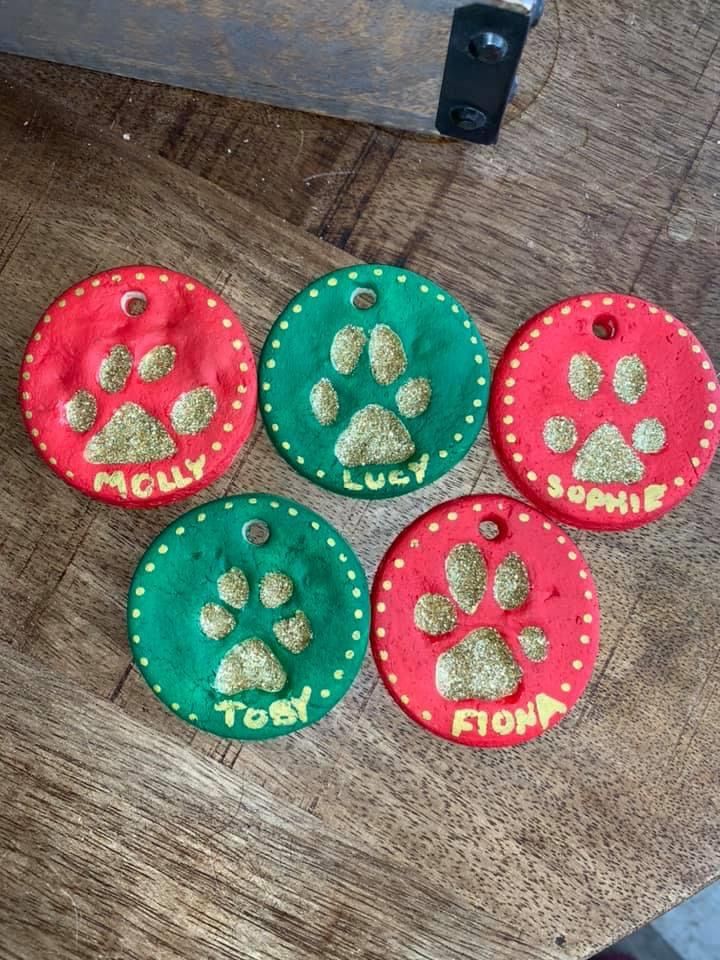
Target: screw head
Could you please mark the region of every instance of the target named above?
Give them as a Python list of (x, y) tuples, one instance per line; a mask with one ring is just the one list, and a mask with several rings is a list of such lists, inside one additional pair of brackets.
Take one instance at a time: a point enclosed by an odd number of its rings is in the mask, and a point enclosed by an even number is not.
[(470, 105), (459, 105), (451, 109), (450, 113), (450, 117), (453, 124), (463, 130), (468, 131), (472, 131), (482, 129), (487, 123), (487, 117), (484, 112)]
[(509, 46), (507, 41), (501, 34), (491, 31), (484, 31), (473, 36), (468, 43), (468, 54), (475, 60), (486, 63), (497, 63), (504, 59), (508, 52)]

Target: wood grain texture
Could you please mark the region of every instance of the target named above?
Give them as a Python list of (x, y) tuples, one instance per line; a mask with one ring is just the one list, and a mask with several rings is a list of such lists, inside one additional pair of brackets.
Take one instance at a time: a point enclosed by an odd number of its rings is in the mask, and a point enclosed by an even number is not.
[[(718, 470), (711, 471), (693, 497), (661, 523), (621, 536), (578, 535), (598, 582), (603, 618), (601, 652), (594, 679), (575, 712), (556, 731), (517, 751), (489, 755), (457, 750), (424, 734), (395, 709), (367, 663), (346, 701), (315, 728), (271, 744), (229, 744), (188, 729), (162, 709), (129, 666), (123, 628), (123, 596), (138, 554), (182, 506), (139, 515), (101, 508), (64, 487), (34, 458), (14, 406), (15, 377), (24, 341), (44, 304), (69, 282), (115, 262), (148, 259), (196, 274), (220, 289), (248, 326), (255, 350), (286, 299), (316, 274), (359, 258), (386, 260), (426, 272), (460, 298), (480, 324), (494, 360), (517, 325), (550, 302), (585, 289), (616, 288), (658, 300), (685, 320), (720, 360), (718, 256), (720, 7), (704, 0), (596, 4), (568, 0), (550, 5), (540, 29), (555, 37), (551, 73), (539, 96), (515, 110), (495, 151), (424, 142), (385, 131), (10, 58), (0, 61), (0, 290), (5, 316), (0, 335), (0, 441), (3, 451), (0, 586), (3, 638), (17, 650), (6, 666), (3, 805), (0, 838), (7, 851), (7, 915), (0, 907), (0, 956), (119, 957), (239, 955), (251, 958), (395, 956), (580, 959), (689, 895), (720, 873), (717, 736), (720, 729)], [(260, 488), (290, 495), (323, 512), (353, 543), (370, 573), (393, 536), (422, 509), (470, 490), (510, 492), (482, 436), (462, 466), (433, 487), (389, 504), (360, 505), (324, 494), (289, 471), (259, 430), (233, 471), (206, 495)], [(229, 862), (208, 836), (206, 808), (180, 803), (176, 789), (184, 773), (202, 796), (253, 795), (255, 805), (242, 823), (242, 857), (231, 829)], [(166, 809), (130, 842), (132, 809)], [(102, 810), (127, 784), (131, 799), (103, 825)], [(81, 832), (71, 818), (76, 807), (100, 836)], [(290, 862), (294, 869), (288, 904), (278, 893)], [(279, 827), (269, 861), (267, 839), (286, 816), (298, 831)], [(133, 744), (145, 744), (155, 767), (141, 765)], [(91, 715), (91, 750), (80, 737), (85, 715)], [(80, 908), (81, 942), (75, 943), (73, 897)], [(294, 861), (298, 833), (314, 839)], [(40, 710), (53, 711), (55, 726), (32, 720)], [(346, 252), (301, 234), (301, 226)], [(172, 885), (169, 860), (183, 865)], [(218, 853), (223, 887), (211, 872)], [(694, 23), (691, 47), (679, 40)]]
[[(196, 0), (192, 3), (178, 3), (173, 0), (132, 0), (96, 7), (89, 16), (81, 14), (77, 0), (47, 0), (29, 5), (18, 0), (0, 2), (0, 50), (98, 70), (331, 115), (433, 134), (453, 12), (457, 4), (452, 0), (388, 0), (381, 4), (355, 0), (339, 4), (316, 0), (281, 0), (232, 2), (228, 0)], [(544, 75), (541, 59), (531, 76)], [(514, 5), (525, 14), (529, 0)]]

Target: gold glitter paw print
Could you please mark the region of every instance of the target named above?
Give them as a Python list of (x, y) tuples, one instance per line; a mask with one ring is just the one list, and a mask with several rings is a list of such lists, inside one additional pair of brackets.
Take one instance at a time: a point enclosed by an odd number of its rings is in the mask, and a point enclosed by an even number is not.
[[(374, 465), (402, 463), (415, 454), (416, 447), (409, 431), (400, 418), (410, 420), (424, 414), (431, 403), (432, 389), (428, 378), (414, 377), (404, 381), (394, 392), (394, 405), (400, 416), (380, 402), (369, 403), (354, 413), (335, 443), (335, 456), (342, 466), (350, 468)], [(403, 344), (398, 334), (385, 324), (376, 324), (368, 334), (359, 326), (347, 325), (337, 332), (331, 344), (330, 359), (333, 369), (343, 377), (352, 377), (355, 373), (367, 346), (370, 371), (375, 387), (387, 388), (392, 386), (406, 373), (408, 362)], [(310, 403), (314, 417), (321, 426), (334, 426), (342, 412), (337, 387), (327, 378), (322, 378), (310, 390)]]
[[(85, 447), (84, 456), (89, 463), (113, 465), (147, 463), (163, 460), (176, 452), (176, 444), (167, 426), (147, 411), (141, 403), (127, 400), (120, 405), (101, 428), (90, 437)], [(176, 349), (166, 344), (153, 347), (141, 357), (135, 369), (132, 353), (125, 345), (113, 346), (100, 364), (97, 376), (98, 388), (106, 395), (118, 394), (134, 385), (133, 380), (144, 385), (157, 383), (173, 371), (176, 359)], [(214, 392), (208, 386), (199, 386), (178, 396), (170, 406), (168, 414), (171, 429), (178, 435), (196, 435), (206, 429), (216, 412), (217, 404)], [(78, 389), (65, 404), (64, 411), (67, 424), (76, 434), (86, 434), (98, 424), (98, 402), (94, 394), (85, 389)]]
[[(596, 427), (578, 449), (579, 435), (574, 419), (566, 416), (553, 416), (544, 423), (543, 436), (545, 444), (553, 453), (564, 454), (576, 451), (572, 472), (576, 480), (585, 482), (633, 484), (643, 479), (645, 468), (638, 454), (649, 455), (659, 453), (666, 445), (666, 432), (662, 423), (654, 417), (637, 420), (632, 431), (631, 443), (627, 442), (620, 428), (613, 423), (605, 422)], [(636, 354), (620, 357), (615, 366), (612, 381), (612, 390), (618, 401), (625, 405), (636, 405), (647, 391), (648, 382), (646, 366)], [(568, 386), (574, 397), (581, 401), (590, 401), (597, 393), (606, 375), (600, 364), (585, 352), (571, 357), (568, 372)]]
[[(438, 692), (448, 700), (455, 701), (470, 699), (496, 701), (512, 695), (517, 689), (523, 676), (523, 670), (508, 642), (495, 627), (479, 626), (468, 633), (463, 639), (440, 655), (436, 663), (435, 681)], [(485, 558), (474, 542), (459, 543), (451, 549), (445, 560), (445, 573), (450, 595), (427, 593), (419, 598), (414, 609), (414, 621), (417, 628), (432, 637), (441, 637), (452, 632), (458, 625), (458, 609), (468, 615), (474, 615), (484, 596), (488, 580), (488, 570)], [(515, 553), (510, 553), (499, 563), (492, 577), (493, 601), (500, 611), (516, 611), (527, 603), (531, 589), (528, 572), (521, 558)], [(544, 661), (548, 654), (548, 639), (542, 627), (528, 624), (517, 635), (518, 654), (535, 664)]]
[[(233, 646), (224, 656), (215, 675), (214, 686), (218, 693), (229, 696), (248, 690), (257, 690), (272, 693), (280, 692), (288, 682), (286, 671), (268, 643), (260, 638), (253, 636), (244, 639)], [(199, 617), (200, 628), (205, 636), (212, 640), (224, 640), (237, 626), (236, 612), (243, 611), (251, 597), (248, 579), (241, 569), (233, 567), (219, 577), (217, 584), (218, 595), (222, 603), (208, 602), (202, 607)], [(302, 610), (296, 610), (292, 615), (280, 618), (273, 623), (272, 630), (277, 642), (292, 654), (301, 654), (311, 641), (313, 636), (309, 619)], [(275, 610), (290, 604), (294, 591), (293, 580), (285, 573), (274, 571), (264, 574), (259, 585), (259, 600), (264, 609)]]

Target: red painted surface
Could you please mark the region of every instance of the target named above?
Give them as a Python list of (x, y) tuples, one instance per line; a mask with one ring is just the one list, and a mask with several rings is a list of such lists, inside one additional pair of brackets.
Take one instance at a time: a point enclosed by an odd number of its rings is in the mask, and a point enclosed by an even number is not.
[[(226, 471), (249, 435), (255, 419), (257, 399), (255, 366), (246, 331), (227, 303), (196, 279), (156, 266), (126, 266), (109, 270), (71, 286), (46, 309), (27, 345), (21, 371), (20, 398), (24, 422), (40, 455), (62, 479), (89, 495), (110, 503), (129, 507), (158, 506), (195, 493)], [(104, 465), (88, 463), (83, 453), (88, 440), (106, 424), (114, 412), (125, 402), (136, 402), (165, 426), (178, 449), (173, 456), (147, 464)], [(218, 408), (207, 428), (195, 436), (180, 436), (172, 428), (169, 414), (175, 400), (186, 391), (208, 385), (215, 393)], [(128, 346), (135, 364), (124, 389), (115, 394), (103, 392), (98, 382), (98, 367), (114, 345)], [(96, 399), (99, 414), (93, 427), (83, 435), (72, 431), (67, 422), (64, 406), (78, 389), (88, 390)], [(175, 369), (155, 383), (142, 383), (136, 365), (151, 348), (167, 344), (176, 347)], [(121, 306), (124, 293), (141, 292), (148, 298), (145, 311), (140, 316), (128, 316)], [(118, 473), (113, 484), (105, 482), (99, 475)]]
[[(530, 740), (557, 724), (581, 696), (591, 675), (598, 649), (600, 612), (594, 581), (581, 552), (564, 531), (521, 501), (497, 495), (468, 496), (442, 504), (417, 519), (399, 535), (384, 557), (375, 578), (372, 596), (372, 647), (377, 667), (391, 695), (410, 717), (430, 731), (455, 742), (478, 747), (513, 746)], [(438, 656), (464, 639), (471, 630), (491, 626), (500, 632), (524, 672), (519, 687), (513, 695), (496, 702), (475, 700), (447, 701), (435, 686), (435, 667)], [(413, 614), (416, 602), (423, 593), (450, 594), (445, 575), (445, 558), (453, 545), (473, 541), (483, 553), (488, 569), (487, 586), (476, 612), (467, 615), (457, 608), (457, 627), (445, 637), (430, 637), (415, 626)], [(528, 600), (517, 610), (503, 612), (493, 597), (493, 576), (499, 564), (511, 553), (517, 553), (528, 569), (531, 590)], [(524, 656), (517, 638), (525, 626), (541, 626), (550, 642), (547, 660), (534, 664)], [(489, 541), (480, 533), (480, 523), (494, 522), (500, 534)], [(457, 711), (474, 711), (463, 722)]]
[[(716, 374), (702, 345), (686, 326), (661, 308), (635, 297), (611, 293), (581, 295), (556, 304), (529, 320), (512, 338), (498, 364), (491, 391), (489, 425), (495, 451), (510, 480), (522, 494), (555, 519), (574, 526), (606, 531), (628, 529), (657, 519), (689, 495), (711, 463), (719, 439), (717, 406), (720, 401)], [(646, 418), (657, 418), (666, 430), (666, 445), (658, 454), (637, 453), (645, 472), (637, 484), (601, 483), (578, 480), (572, 473), (577, 451), (600, 424), (615, 424), (630, 447), (635, 424)], [(619, 358), (637, 355), (647, 368), (647, 391), (635, 404), (621, 402), (613, 391), (613, 374)], [(568, 385), (568, 370), (572, 355), (585, 353), (600, 364), (605, 375), (597, 394), (588, 400), (576, 399)], [(554, 416), (570, 417), (577, 427), (578, 443), (569, 453), (553, 453), (542, 440), (545, 421)], [(611, 326), (612, 338), (603, 340), (593, 333), (593, 323)]]

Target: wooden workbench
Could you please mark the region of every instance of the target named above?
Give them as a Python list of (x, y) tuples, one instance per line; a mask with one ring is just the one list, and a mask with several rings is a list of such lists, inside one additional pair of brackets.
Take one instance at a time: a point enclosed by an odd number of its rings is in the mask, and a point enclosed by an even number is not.
[[(718, 819), (720, 484), (717, 468), (676, 513), (630, 535), (577, 535), (597, 579), (603, 612), (602, 648), (593, 680), (579, 706), (558, 729), (520, 749), (500, 752), (463, 751), (423, 733), (392, 704), (369, 661), (347, 699), (316, 727), (270, 743), (222, 742), (193, 730), (163, 710), (131, 667), (124, 630), (124, 596), (136, 558), (154, 534), (203, 495), (176, 507), (144, 512), (110, 510), (67, 489), (36, 459), (14, 402), (22, 345), (45, 304), (68, 283), (119, 262), (156, 261), (200, 277), (223, 292), (248, 326), (256, 352), (272, 320), (291, 294), (320, 272), (360, 259), (405, 263), (451, 289), (477, 318), (494, 360), (516, 325), (547, 304), (585, 289), (614, 288), (654, 299), (685, 319), (719, 361), (720, 6), (710, 0), (615, 2), (562, 1), (550, 4), (536, 40), (543, 57), (493, 151), (415, 139), (391, 132), (14, 59), (0, 59), (0, 538), (0, 620), (4, 647), (0, 675), (0, 957), (4, 960), (207, 960), (351, 960), (546, 960), (583, 958), (697, 890), (720, 873)], [(424, 508), (469, 490), (511, 492), (491, 454), (485, 431), (461, 467), (421, 493), (364, 507), (314, 488), (285, 467), (259, 427), (233, 470), (203, 496), (253, 488), (282, 492), (319, 510), (355, 544), (369, 575), (395, 533)]]

